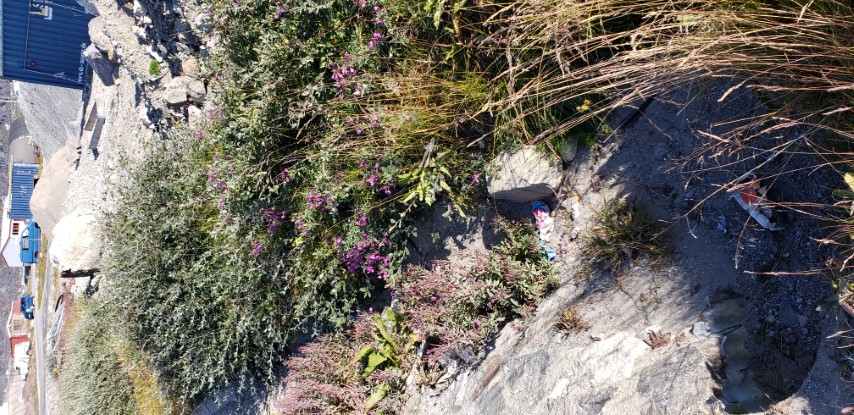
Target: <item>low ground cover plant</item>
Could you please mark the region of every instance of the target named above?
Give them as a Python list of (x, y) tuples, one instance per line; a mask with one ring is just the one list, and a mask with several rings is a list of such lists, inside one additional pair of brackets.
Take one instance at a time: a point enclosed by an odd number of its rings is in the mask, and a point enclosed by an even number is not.
[(396, 302), (381, 312), (363, 312), (358, 314), (350, 330), (342, 334), (325, 335), (302, 347), (300, 353), (286, 361), (289, 371), (275, 409), (284, 414), (321, 413), (325, 414), (398, 413), (404, 403), (407, 381), (418, 383), (430, 377), (424, 373), (440, 371), (442, 363), (456, 358), (458, 353), (476, 354), (487, 340), (496, 334), (503, 325), (515, 318), (531, 316), (538, 302), (556, 283), (555, 269), (542, 255), (533, 226), (529, 223), (512, 224), (500, 219), (497, 226), (505, 232), (505, 238), (489, 253), (470, 252), (462, 263), (440, 262), (430, 271), (412, 266), (391, 284)]

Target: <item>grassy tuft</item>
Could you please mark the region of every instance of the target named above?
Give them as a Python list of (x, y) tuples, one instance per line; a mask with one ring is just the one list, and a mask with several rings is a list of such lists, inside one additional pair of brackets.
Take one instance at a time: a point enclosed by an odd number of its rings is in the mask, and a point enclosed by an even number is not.
[(161, 70), (160, 64), (157, 60), (153, 59), (152, 59), (149, 64), (148, 70), (150, 75), (155, 76), (159, 74)]
[(569, 333), (577, 333), (581, 331), (590, 329), (591, 325), (586, 321), (583, 318), (574, 306), (571, 306), (558, 315), (555, 321), (555, 326), (562, 331)]
[(617, 275), (627, 266), (636, 260), (644, 260), (654, 265), (660, 264), (667, 254), (667, 250), (663, 242), (661, 230), (636, 206), (623, 201), (610, 201), (598, 215), (593, 229), (590, 236), (582, 247), (582, 253), (589, 257), (593, 263), (608, 272)]

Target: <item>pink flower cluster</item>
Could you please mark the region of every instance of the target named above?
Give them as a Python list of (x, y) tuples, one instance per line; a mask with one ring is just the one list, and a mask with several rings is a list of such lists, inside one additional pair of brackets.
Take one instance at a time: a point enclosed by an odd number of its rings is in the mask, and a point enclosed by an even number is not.
[(380, 252), (389, 244), (386, 233), (381, 240), (372, 237), (363, 231), (361, 235), (361, 240), (357, 241), (351, 248), (345, 249), (342, 245), (342, 240), (339, 236), (334, 239), (335, 247), (339, 252), (338, 257), (347, 268), (349, 273), (354, 274), (361, 271), (368, 277), (374, 276), (380, 279), (384, 279), (388, 276), (391, 259)]
[(279, 6), (274, 16), (274, 20), (279, 20), (283, 14), (287, 12), (289, 10), (284, 6)]
[(374, 23), (379, 26), (383, 26), (385, 22), (381, 19), (387, 14), (387, 10), (384, 8), (380, 8), (379, 6), (375, 6), (373, 7), (374, 17)]
[(283, 169), (277, 176), (278, 180), (283, 180), (285, 184), (289, 184), (292, 180), (290, 176), (290, 173), (288, 168), (283, 168)]
[(350, 61), (350, 57), (349, 53), (345, 53), (343, 59), (338, 62), (333, 62), (331, 66), (333, 73), (331, 77), (334, 82), (334, 88), (339, 94), (339, 98), (343, 98), (347, 86), (353, 81), (357, 74), (357, 72)]
[(379, 45), (383, 37), (382, 33), (378, 30), (373, 33), (368, 46), (369, 49), (373, 49)]
[(334, 198), (325, 195), (320, 192), (316, 191), (315, 189), (311, 189), (306, 195), (306, 205), (308, 209), (313, 210), (328, 211), (335, 208), (336, 204)]
[[(371, 188), (375, 188), (380, 181), (379, 168), (380, 167), (379, 163), (375, 163), (374, 166), (370, 172), (366, 182)], [(392, 196), (392, 191), (391, 189), (394, 184), (393, 182), (386, 182), (376, 189), (381, 191), (388, 196)], [(368, 164), (366, 161), (362, 161), (359, 166), (360, 170), (368, 166)]]
[(261, 208), (260, 212), (264, 221), (264, 223), (267, 228), (268, 233), (273, 234), (278, 233), (279, 227), (286, 218), (287, 216), (287, 210), (278, 210), (274, 208)]

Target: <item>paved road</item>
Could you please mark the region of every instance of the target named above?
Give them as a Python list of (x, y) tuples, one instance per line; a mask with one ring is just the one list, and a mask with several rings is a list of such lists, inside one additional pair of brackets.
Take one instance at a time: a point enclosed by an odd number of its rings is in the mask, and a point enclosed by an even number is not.
[[(32, 282), (43, 284), (44, 288), (38, 306), (34, 321), (35, 325), (34, 329), (35, 333), (36, 353), (37, 379), (37, 383), (39, 410), (39, 415), (48, 415), (46, 390), (47, 386), (46, 382), (47, 360), (45, 354), (46, 320), (51, 287), (51, 279), (46, 275), (39, 275), (38, 278), (31, 278)], [(37, 271), (35, 264), (32, 269), (35, 274)], [(50, 268), (46, 274), (50, 275)]]

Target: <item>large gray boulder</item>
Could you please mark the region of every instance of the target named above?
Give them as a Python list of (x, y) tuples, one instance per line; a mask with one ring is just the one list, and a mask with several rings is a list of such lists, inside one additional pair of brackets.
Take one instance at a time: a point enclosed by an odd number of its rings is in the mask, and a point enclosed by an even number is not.
[(97, 218), (94, 213), (83, 210), (77, 210), (59, 220), (54, 229), (54, 237), (50, 245), (49, 252), (51, 260), (58, 266), (62, 275), (75, 276), (84, 275), (100, 269), (101, 263), (101, 239), (99, 233)]
[(196, 103), (201, 105), (204, 101), (206, 96), (206, 88), (203, 82), (198, 80), (193, 80), (188, 83), (186, 91), (188, 96)]
[(41, 228), (47, 235), (49, 239), (53, 239), (53, 229), (62, 217), (63, 204), (66, 198), (69, 187), (68, 178), (75, 165), (77, 158), (76, 150), (69, 146), (65, 146), (52, 156), (42, 171), (38, 182), (35, 187), (30, 200), (30, 207), (34, 218)]
[(489, 194), (498, 199), (504, 199), (516, 202), (526, 202), (544, 199), (555, 194), (562, 181), (562, 169), (560, 160), (547, 153), (539, 151), (530, 145), (512, 153), (502, 152), (493, 162), (494, 174), (487, 177), (487, 187)]
[(117, 62), (119, 60), (111, 39), (104, 28), (102, 17), (96, 17), (89, 21), (89, 33), (92, 44), (107, 57), (107, 59), (113, 62)]
[(115, 84), (114, 80), (117, 74), (118, 65), (110, 61), (94, 44), (90, 44), (83, 52), (83, 56), (86, 61), (93, 70), (93, 71), (105, 86), (111, 86)]

